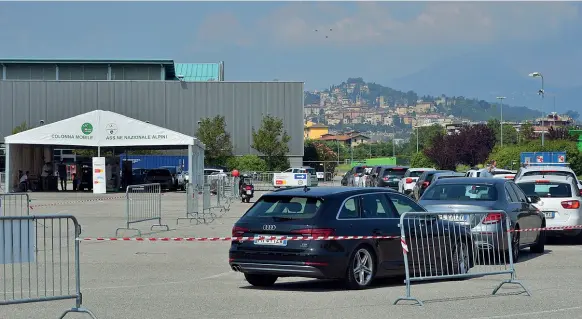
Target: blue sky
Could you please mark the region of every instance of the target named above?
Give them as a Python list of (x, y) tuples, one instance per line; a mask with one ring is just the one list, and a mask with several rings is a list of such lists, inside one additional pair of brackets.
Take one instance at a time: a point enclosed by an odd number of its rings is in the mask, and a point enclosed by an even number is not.
[(55, 2), (1, 2), (0, 7), (0, 58), (135, 58), (169, 58), (181, 62), (212, 62), (225, 61), (226, 80), (291, 80), (304, 81), (308, 89), (321, 88), (358, 75), (370, 81), (389, 84), (396, 79), (412, 74), (458, 56), (476, 54), (483, 57), (483, 69), (498, 60), (524, 73), (543, 69), (549, 84), (559, 87), (582, 86), (582, 33), (581, 4), (569, 2), (506, 2), (398, 2), (368, 3), (232, 2), (95, 2), (91, 3)]

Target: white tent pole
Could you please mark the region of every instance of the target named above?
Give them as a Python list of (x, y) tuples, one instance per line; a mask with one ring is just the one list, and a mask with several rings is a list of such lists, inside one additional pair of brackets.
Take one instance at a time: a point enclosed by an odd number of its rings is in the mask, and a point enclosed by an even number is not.
[(11, 144), (7, 143), (5, 143), (5, 193), (9, 193), (12, 188), (12, 179), (11, 174), (12, 174), (10, 166), (11, 166), (10, 159), (10, 149)]
[(193, 160), (193, 147), (192, 145), (188, 145), (188, 170), (189, 182), (193, 184), (194, 186), (195, 181), (195, 177), (193, 173), (194, 169), (193, 168), (194, 165)]

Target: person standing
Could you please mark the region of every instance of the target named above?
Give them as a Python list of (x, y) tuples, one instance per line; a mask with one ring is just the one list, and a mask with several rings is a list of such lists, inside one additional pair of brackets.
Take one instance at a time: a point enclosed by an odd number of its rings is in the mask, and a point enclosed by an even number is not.
[(50, 175), (52, 170), (51, 167), (50, 162), (45, 162), (45, 164), (43, 166), (41, 175), (42, 191), (48, 191), (49, 189), (49, 178), (48, 178)]
[(62, 159), (60, 163), (58, 166), (58, 172), (59, 178), (61, 185), (61, 189), (62, 191), (66, 191), (67, 177), (67, 169), (66, 165)]

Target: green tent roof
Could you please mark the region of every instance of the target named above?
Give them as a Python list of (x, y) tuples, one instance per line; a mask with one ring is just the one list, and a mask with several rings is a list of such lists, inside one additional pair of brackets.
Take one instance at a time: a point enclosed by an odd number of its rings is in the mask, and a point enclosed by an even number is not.
[(220, 81), (220, 63), (175, 63), (175, 72), (176, 76), (183, 76), (183, 81), (189, 82), (204, 81)]

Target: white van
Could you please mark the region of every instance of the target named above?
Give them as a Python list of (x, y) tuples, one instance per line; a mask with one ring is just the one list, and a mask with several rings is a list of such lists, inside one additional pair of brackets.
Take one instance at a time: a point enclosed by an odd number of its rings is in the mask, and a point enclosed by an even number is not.
[(290, 168), (282, 172), (283, 173), (308, 173), (310, 176), (311, 182), (311, 186), (318, 186), (318, 182), (319, 182), (317, 175), (317, 173), (314, 168), (308, 167), (303, 167), (301, 168)]

